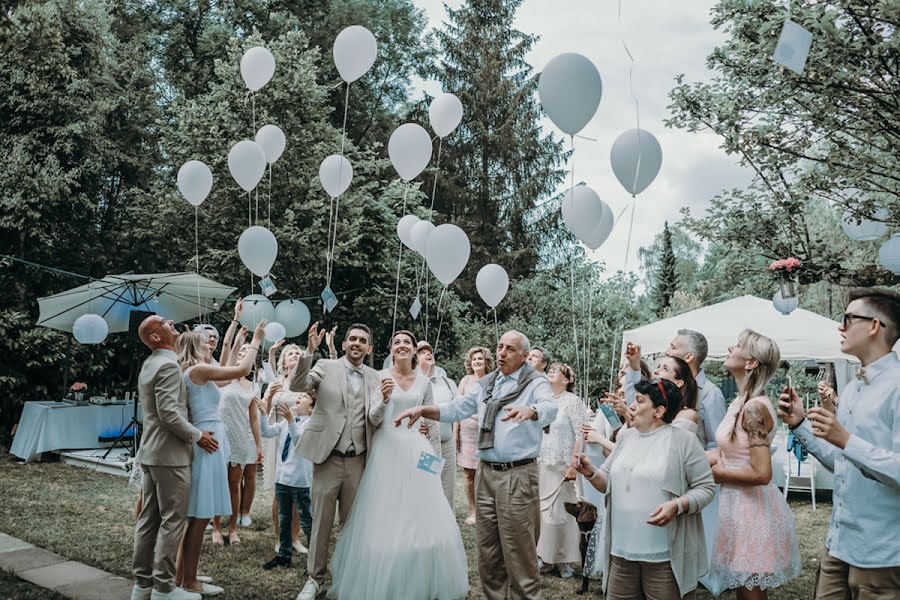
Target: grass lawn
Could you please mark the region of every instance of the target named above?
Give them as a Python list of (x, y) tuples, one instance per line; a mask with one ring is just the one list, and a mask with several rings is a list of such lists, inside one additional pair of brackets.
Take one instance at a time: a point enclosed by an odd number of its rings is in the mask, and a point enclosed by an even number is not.
[[(137, 492), (125, 479), (59, 463), (16, 464), (6, 453), (0, 456), (0, 531), (86, 564), (129, 578), (132, 551), (133, 515)], [(213, 577), (216, 583), (225, 587), (228, 598), (278, 600), (294, 599), (305, 579), (305, 560), (295, 560), (293, 567), (265, 572), (259, 566), (272, 557), (275, 541), (271, 525), (272, 492), (259, 489), (252, 510), (253, 526), (240, 531), (242, 545), (224, 548), (205, 543), (199, 572)], [(808, 599), (811, 595), (817, 562), (820, 555), (831, 509), (830, 502), (820, 502), (814, 513), (807, 497), (799, 496), (790, 502), (797, 522), (804, 568), (802, 576), (770, 594), (772, 600)], [(470, 599), (482, 599), (476, 566), (474, 528), (463, 524), (467, 511), (460, 472), (457, 494), (456, 511), (469, 561)], [(57, 599), (58, 595), (38, 589), (7, 574), (0, 573), (0, 598)], [(544, 600), (574, 599), (581, 579), (564, 580), (547, 575), (542, 582)], [(594, 582), (587, 598), (599, 598), (599, 582)], [(713, 597), (701, 590), (697, 600), (706, 600)], [(722, 597), (734, 598), (733, 592)]]

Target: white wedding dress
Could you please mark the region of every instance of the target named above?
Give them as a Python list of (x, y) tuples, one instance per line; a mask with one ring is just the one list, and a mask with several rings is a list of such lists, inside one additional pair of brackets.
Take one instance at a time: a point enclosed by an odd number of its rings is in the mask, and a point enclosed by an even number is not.
[[(389, 401), (383, 424), (373, 436), (365, 470), (350, 516), (341, 533), (331, 561), (332, 582), (327, 598), (338, 600), (457, 600), (467, 597), (469, 587), (466, 555), (455, 516), (444, 495), (439, 467), (434, 474), (418, 468), (422, 453), (434, 454), (435, 450), (418, 429), (418, 423), (410, 430), (405, 424), (393, 427), (393, 415), (431, 400), (431, 386), (428, 379), (419, 373), (413, 385), (407, 392), (396, 386)], [(381, 377), (390, 377), (390, 371), (383, 371)]]

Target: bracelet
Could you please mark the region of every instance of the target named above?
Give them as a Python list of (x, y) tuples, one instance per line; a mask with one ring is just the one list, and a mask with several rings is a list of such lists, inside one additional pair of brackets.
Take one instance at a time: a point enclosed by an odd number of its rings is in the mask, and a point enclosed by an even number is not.
[(683, 507), (680, 501), (680, 498), (675, 498), (674, 501), (676, 505), (677, 509), (677, 515), (680, 515), (686, 512), (683, 508)]
[(594, 481), (600, 473), (601, 472), (600, 469), (596, 468), (595, 469), (590, 478), (589, 477), (589, 481)]
[(256, 347), (250, 346), (249, 350), (252, 350), (258, 352), (259, 348), (260, 347)]
[(239, 320), (233, 319), (232, 318), (231, 323), (240, 324)]

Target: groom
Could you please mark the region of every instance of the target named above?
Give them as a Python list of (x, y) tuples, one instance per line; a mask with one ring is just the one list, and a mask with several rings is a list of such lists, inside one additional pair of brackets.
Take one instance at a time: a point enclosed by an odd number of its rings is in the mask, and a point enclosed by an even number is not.
[(347, 522), (365, 466), (366, 456), (375, 429), (380, 426), (385, 414), (386, 400), (390, 395), (392, 379), (381, 381), (375, 370), (363, 364), (363, 360), (372, 350), (370, 328), (363, 324), (353, 324), (348, 328), (342, 346), (345, 355), (339, 359), (322, 359), (311, 369), (313, 356), (327, 330), (318, 331), (318, 323), (314, 323), (309, 331), (307, 347), (289, 378), (290, 391), (316, 394), (315, 407), (297, 447), (300, 454), (313, 462), (312, 508), (313, 520), (307, 566), (309, 577), (296, 600), (315, 600), (326, 574), (329, 542), (337, 503), (342, 527)]

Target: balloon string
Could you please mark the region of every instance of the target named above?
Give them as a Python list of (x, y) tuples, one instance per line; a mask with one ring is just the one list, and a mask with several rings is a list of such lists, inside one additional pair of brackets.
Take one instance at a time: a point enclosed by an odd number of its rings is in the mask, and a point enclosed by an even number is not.
[(443, 298), (448, 286), (445, 285), (442, 290), (439, 300), (437, 308), (437, 312), (440, 316), (439, 322), (439, 326), (434, 346), (434, 354), (436, 354), (441, 332), (444, 314), (441, 311), (442, 302)]
[[(256, 127), (255, 100), (255, 93), (251, 93), (250, 97), (251, 101), (252, 115), (252, 133), (255, 137)], [(248, 190), (248, 226), (253, 226), (252, 215), (252, 199), (251, 192)], [(251, 294), (252, 292), (252, 273), (251, 275)], [(258, 204), (258, 191), (257, 193), (257, 206)]]
[(429, 211), (429, 220), (431, 220), (433, 216), (433, 211), (435, 202), (436, 194), (436, 189), (438, 177), (440, 169), (440, 164), (442, 145), (442, 138), (439, 138), (439, 145), (437, 155), (435, 173), (433, 185), (431, 201)]
[[(248, 191), (248, 226), (252, 226), (252, 219), (251, 208), (252, 200), (250, 191)], [(254, 280), (252, 270), (250, 273), (250, 294), (254, 293), (253, 292)]]
[[(340, 195), (334, 198), (333, 225), (333, 231), (330, 242), (330, 251), (328, 252), (327, 285), (330, 286), (333, 272), (334, 254), (336, 243)], [(345, 104), (341, 137), (340, 155), (342, 159), (344, 158), (346, 131), (349, 103), (349, 91), (350, 83), (348, 82), (346, 86), (345, 99)], [(338, 175), (338, 185), (342, 185), (343, 169), (344, 160), (341, 160)]]
[(622, 20), (622, 0), (618, 0), (618, 15), (617, 15), (622, 45), (630, 61), (629, 72), (629, 86), (630, 94), (635, 104), (636, 116), (636, 128), (640, 130), (639, 102), (634, 92), (633, 81), (633, 71), (635, 60), (626, 42)]
[[(392, 336), (396, 331), (397, 313), (398, 308), (399, 288), (402, 256), (403, 250), (403, 243), (401, 239), (399, 246), (396, 277), (395, 282), (395, 292), (393, 312)], [(410, 186), (407, 182), (404, 187), (403, 206), (401, 213), (401, 219), (405, 214), (407, 195)]]
[(573, 256), (571, 263), (570, 280), (571, 296), (572, 300), (571, 305), (572, 322), (573, 330), (573, 342), (575, 349), (575, 361), (576, 369), (580, 368), (577, 330), (576, 315), (577, 311), (576, 304), (575, 279), (575, 260)]
[(493, 311), (495, 326), (495, 334), (497, 341), (496, 343), (499, 344), (499, 330), (498, 319), (496, 309), (496, 307), (493, 307)]
[(202, 320), (202, 314), (200, 294), (199, 269), (199, 245), (198, 222), (198, 215), (199, 207), (195, 205), (195, 264), (197, 291), (198, 320)]
[[(588, 305), (588, 315), (587, 340), (592, 340), (592, 304), (594, 283), (593, 274), (591, 271), (589, 282)], [(590, 400), (590, 394), (591, 360), (590, 362), (591, 349), (590, 342), (587, 345), (587, 357), (585, 361), (585, 393), (584, 398), (589, 404)]]
[(630, 249), (630, 246), (633, 229), (635, 212), (636, 212), (636, 199), (632, 203), (632, 209), (629, 229), (628, 234), (624, 264), (623, 268), (623, 272), (627, 272), (627, 267)]
[(268, 200), (267, 215), (267, 223), (269, 228), (271, 228), (271, 198), (272, 178), (272, 174), (273, 164), (269, 164), (269, 173), (268, 192), (267, 196)]

